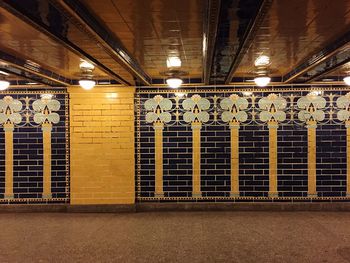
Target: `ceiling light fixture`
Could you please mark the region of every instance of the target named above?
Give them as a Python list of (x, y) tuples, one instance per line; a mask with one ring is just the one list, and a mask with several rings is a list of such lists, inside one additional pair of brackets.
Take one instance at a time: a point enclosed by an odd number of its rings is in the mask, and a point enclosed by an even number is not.
[(0, 90), (5, 90), (9, 87), (10, 83), (9, 81), (4, 80), (0, 80)]
[(268, 56), (264, 55), (260, 55), (255, 61), (254, 64), (256, 68), (255, 71), (257, 75), (254, 79), (255, 84), (260, 87), (264, 87), (268, 85), (270, 83), (271, 79), (268, 75), (268, 67), (270, 64), (270, 59)]
[(178, 88), (182, 85), (183, 81), (181, 78), (177, 77), (173, 76), (175, 77), (171, 77), (167, 79), (166, 78), (166, 82), (170, 88)]
[(92, 79), (93, 77), (93, 73), (92, 73), (95, 67), (90, 63), (84, 60), (82, 60), (79, 66), (81, 70), (81, 73), (82, 77), (79, 81), (79, 85), (84, 89), (86, 90), (90, 90), (96, 85), (96, 81)]
[(79, 79), (79, 84), (82, 88), (86, 90), (90, 90), (96, 85), (96, 81), (95, 81), (91, 79), (81, 79), (80, 81)]
[(175, 57), (176, 56), (172, 57), (168, 57), (167, 62), (167, 66), (168, 68), (177, 67), (181, 67), (181, 65), (182, 63), (180, 58), (179, 57)]
[(8, 76), (9, 74), (5, 72), (1, 71), (0, 78), (0, 90), (5, 90), (9, 87), (10, 83), (10, 82), (5, 79), (5, 76)]
[(266, 66), (270, 64), (270, 59), (269, 57), (265, 55), (262, 55), (260, 56), (255, 60), (254, 65), (257, 67), (262, 66)]
[(180, 87), (183, 83), (183, 81), (182, 77), (188, 75), (188, 72), (179, 70), (175, 70), (174, 69), (163, 72), (160, 72), (160, 76), (161, 75), (165, 76), (165, 79), (168, 86), (175, 89)]
[(344, 81), (346, 85), (350, 86), (350, 76), (346, 76), (348, 77), (344, 77), (343, 80)]
[(255, 82), (257, 86), (261, 87), (265, 87), (266, 86), (270, 83), (271, 79), (270, 77), (266, 76), (259, 76), (254, 78), (254, 82)]

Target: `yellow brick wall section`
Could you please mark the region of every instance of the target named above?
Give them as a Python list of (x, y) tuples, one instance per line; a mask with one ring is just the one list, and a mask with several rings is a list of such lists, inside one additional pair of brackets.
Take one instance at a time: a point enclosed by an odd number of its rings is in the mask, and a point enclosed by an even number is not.
[(102, 88), (97, 87), (90, 91), (86, 91), (78, 87), (72, 87), (68, 89), (70, 100), (70, 144), (71, 204), (133, 204), (135, 199), (134, 142), (134, 105), (133, 101), (135, 89), (128, 87)]

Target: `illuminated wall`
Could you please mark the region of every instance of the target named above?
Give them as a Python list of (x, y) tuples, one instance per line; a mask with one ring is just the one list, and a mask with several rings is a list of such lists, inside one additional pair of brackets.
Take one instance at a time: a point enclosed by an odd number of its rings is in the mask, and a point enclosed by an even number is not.
[(255, 91), (252, 95), (235, 90), (182, 91), (180, 95), (156, 90), (139, 90), (135, 100), (137, 110), (136, 129), (136, 153), (137, 161), (136, 180), (137, 186), (136, 191), (137, 201), (244, 201), (273, 200), (344, 200), (349, 192), (347, 173), (347, 158), (349, 138), (349, 115), (350, 96), (346, 91), (336, 90), (326, 90), (321, 93), (295, 89), (280, 89)]
[[(271, 201), (296, 201), (349, 200), (350, 154), (350, 96), (345, 89), (325, 89), (319, 93), (304, 89), (294, 89), (254, 90), (254, 94), (248, 94), (242, 90), (190, 90), (177, 94), (163, 90), (138, 89), (122, 87), (100, 88), (89, 91), (74, 87), (67, 90), (45, 91), (13, 91), (0, 94), (0, 202), (9, 204), (22, 203), (118, 204), (132, 204), (138, 202), (210, 201), (216, 202)], [(45, 93), (52, 93), (53, 97), (48, 97)]]
[[(0, 203), (34, 203), (32, 202), (45, 203), (62, 203), (69, 202), (69, 171), (68, 110), (68, 94), (64, 91), (29, 92), (21, 91), (13, 91), (0, 94)], [(48, 97), (45, 93), (52, 93), (53, 97)]]
[(123, 87), (121, 88), (103, 88), (99, 87), (89, 91), (85, 91), (79, 87), (69, 88), (70, 102), (70, 135), (71, 147), (70, 156), (71, 204), (134, 204), (135, 196), (134, 123), (134, 88)]

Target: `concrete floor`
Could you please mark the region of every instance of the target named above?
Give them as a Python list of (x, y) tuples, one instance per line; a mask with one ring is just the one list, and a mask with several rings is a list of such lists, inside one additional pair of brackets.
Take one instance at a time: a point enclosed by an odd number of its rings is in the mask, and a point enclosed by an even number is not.
[(350, 262), (350, 213), (341, 212), (217, 212), (157, 212), (149, 213), (112, 214), (26, 213), (16, 213), (0, 214), (0, 262), (159, 262), (299, 262)]

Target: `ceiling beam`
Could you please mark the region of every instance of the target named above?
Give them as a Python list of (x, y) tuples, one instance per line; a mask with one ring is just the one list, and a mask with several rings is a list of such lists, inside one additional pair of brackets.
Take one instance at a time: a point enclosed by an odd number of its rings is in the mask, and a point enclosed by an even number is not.
[(69, 79), (50, 70), (42, 68), (42, 67), (28, 60), (23, 59), (4, 52), (0, 50), (0, 60), (3, 64), (0, 68), (0, 70), (6, 71), (8, 73), (12, 74), (44, 84), (52, 86), (67, 86), (73, 84), (73, 80)]
[(303, 74), (311, 70), (322, 63), (338, 53), (348, 44), (350, 43), (350, 31), (349, 31), (333, 42), (318, 52), (314, 54), (308, 58), (294, 69), (285, 75), (283, 77), (285, 83), (289, 83), (291, 82)]
[(335, 62), (331, 60), (326, 66), (319, 71), (315, 72), (315, 74), (311, 75), (305, 82), (305, 83), (309, 83), (311, 82), (319, 79), (325, 75), (326, 75), (339, 69), (346, 64), (350, 62), (350, 57), (347, 57), (342, 60), (339, 61), (335, 61)]
[[(55, 84), (51, 81), (23, 70), (19, 68), (15, 68), (15, 67), (11, 65), (7, 65), (5, 66), (0, 66), (0, 71), (4, 72), (12, 76), (16, 76), (20, 78), (21, 79), (11, 80), (9, 81), (17, 83), (20, 82), (23, 83), (21, 84), (31, 82), (40, 84), (48, 86), (62, 86), (62, 84)], [(0, 62), (7, 63), (3, 61), (2, 61)]]
[(225, 84), (229, 84), (231, 82), (233, 75), (240, 63), (247, 50), (248, 50), (252, 43), (256, 34), (256, 33), (264, 19), (273, 1), (274, 0), (263, 0), (254, 18), (249, 25), (244, 35), (243, 40), (239, 46), (235, 58), (234, 58), (229, 71), (225, 79)]
[(203, 37), (203, 81), (206, 85), (210, 84), (210, 77), (213, 61), (215, 44), (217, 40), (217, 36), (218, 24), (220, 12), (221, 4), (221, 0), (206, 0), (205, 3), (206, 5), (204, 14)]
[(42, 17), (35, 15), (25, 8), (21, 7), (20, 1), (2, 0), (4, 1), (0, 1), (0, 6), (17, 17), (44, 34), (48, 36), (52, 39), (56, 41), (69, 50), (81, 58), (87, 60), (119, 82), (119, 83), (127, 85), (132, 85), (124, 79), (90, 55), (84, 51), (76, 45), (70, 41), (64, 33), (54, 29), (53, 27), (49, 27), (42, 19)]
[(136, 59), (131, 56), (120, 40), (95, 18), (93, 14), (78, 0), (59, 0), (52, 2), (57, 2), (62, 5), (63, 8), (71, 14), (76, 21), (75, 22), (80, 24), (80, 26), (85, 27), (89, 32), (93, 34), (100, 43), (107, 53), (112, 54), (115, 59), (128, 71), (135, 77), (140, 80), (143, 84), (148, 85), (152, 84), (152, 80), (141, 67), (136, 60)]

